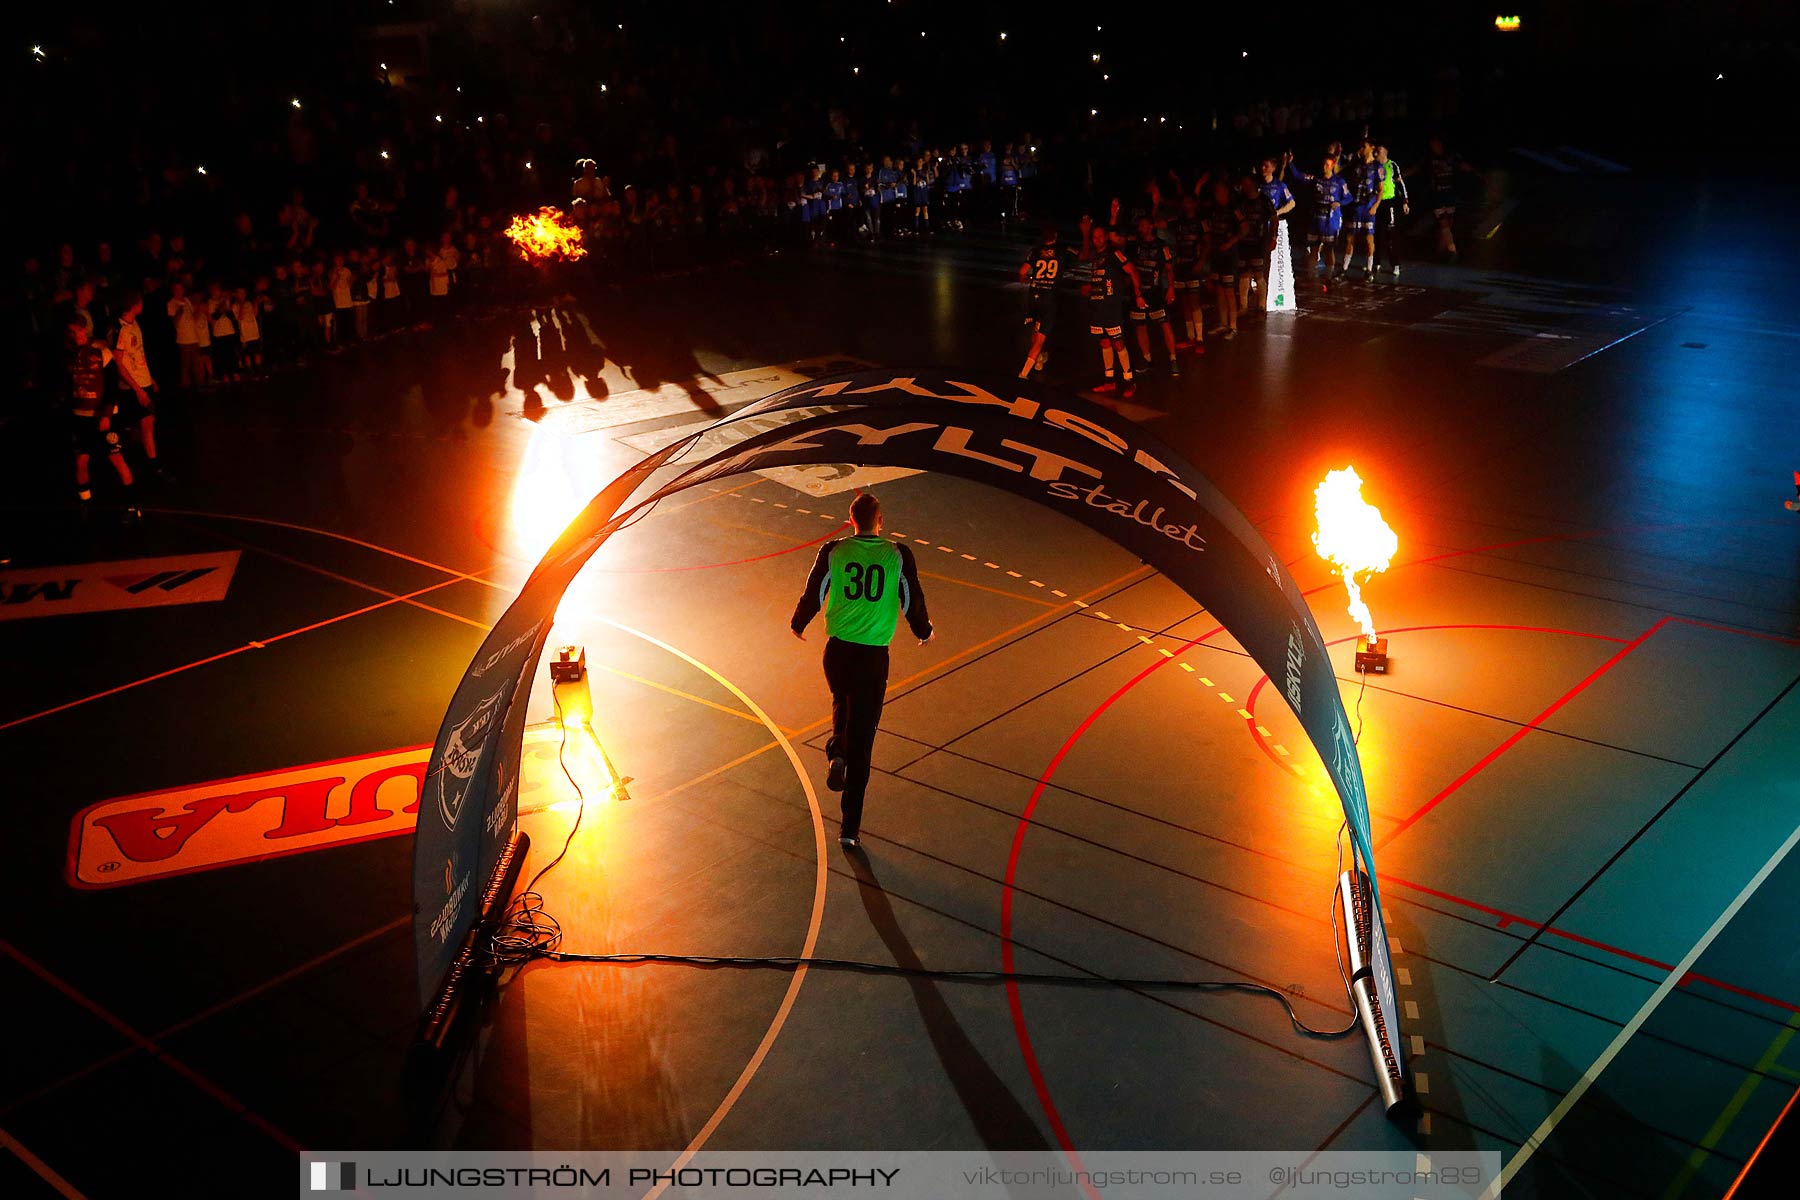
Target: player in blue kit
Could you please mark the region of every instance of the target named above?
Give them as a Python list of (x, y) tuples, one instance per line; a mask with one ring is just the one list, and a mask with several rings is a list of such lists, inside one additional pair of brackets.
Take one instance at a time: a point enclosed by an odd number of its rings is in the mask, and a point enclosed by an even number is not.
[(1327, 278), (1335, 272), (1336, 245), (1342, 226), (1342, 208), (1351, 201), (1349, 189), (1337, 171), (1337, 160), (1329, 155), (1323, 159), (1319, 175), (1303, 173), (1294, 165), (1289, 151), (1283, 157), (1286, 176), (1309, 196), (1312, 211), (1311, 226), (1307, 236), (1307, 283), (1322, 289), (1325, 285), (1318, 275), (1318, 267), (1322, 258)]
[(847, 187), (839, 169), (834, 167), (822, 186), (826, 215), (826, 226), (828, 239), (833, 244), (845, 238), (845, 198), (847, 194)]
[(1275, 248), (1282, 219), (1295, 208), (1296, 203), (1291, 192), (1277, 175), (1277, 165), (1274, 159), (1265, 157), (1259, 165), (1260, 181), (1254, 185), (1256, 194), (1262, 201), (1266, 214), (1254, 284), (1259, 300), (1256, 311), (1267, 312), (1267, 290), (1270, 254)]
[(1373, 143), (1365, 137), (1359, 145), (1345, 180), (1351, 192), (1351, 202), (1344, 211), (1343, 227), (1345, 235), (1344, 250), (1337, 273), (1338, 278), (1346, 277), (1353, 264), (1359, 240), (1365, 253), (1365, 278), (1372, 278), (1374, 273), (1375, 245), (1375, 220), (1380, 201), (1382, 170), (1376, 162)]

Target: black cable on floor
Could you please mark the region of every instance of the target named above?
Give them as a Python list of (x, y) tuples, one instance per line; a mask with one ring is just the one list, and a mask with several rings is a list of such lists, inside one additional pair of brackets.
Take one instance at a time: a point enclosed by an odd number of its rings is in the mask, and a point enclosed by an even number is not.
[[(635, 965), (660, 963), (712, 968), (792, 970), (800, 968), (851, 971), (863, 974), (933, 979), (948, 982), (981, 983), (1015, 982), (1076, 986), (1110, 986), (1131, 989), (1174, 989), (1200, 991), (1231, 991), (1273, 998), (1281, 1004), (1292, 1027), (1302, 1036), (1332, 1040), (1346, 1036), (1359, 1027), (1337, 930), (1337, 890), (1334, 884), (1330, 917), (1333, 930), (1334, 952), (1353, 1016), (1343, 1029), (1321, 1030), (1305, 1024), (1286, 993), (1275, 987), (1246, 981), (1164, 978), (1125, 978), (1083, 974), (1005, 971), (988, 969), (937, 969), (818, 956), (726, 956), (632, 952), (608, 954), (573, 953), (561, 950), (563, 932), (558, 921), (545, 910), (543, 896), (535, 890), (537, 883), (566, 857), (585, 812), (585, 794), (566, 765), (567, 727), (563, 724), (560, 698), (553, 694), (560, 733), (558, 763), (579, 798), (577, 816), (558, 855), (538, 870), (511, 902), (488, 946), (491, 960), (501, 968), (521, 967), (533, 961), (579, 964)], [(1342, 859), (1341, 826), (1336, 844), (1340, 869)]]

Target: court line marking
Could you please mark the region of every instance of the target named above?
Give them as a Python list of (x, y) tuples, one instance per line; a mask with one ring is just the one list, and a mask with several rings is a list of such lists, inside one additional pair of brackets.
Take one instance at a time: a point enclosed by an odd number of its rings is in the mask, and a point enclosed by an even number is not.
[(1495, 1200), (1578, 1103), (1598, 1078), (1680, 983), (1702, 955), (1800, 841), (1800, 825), (1798, 825), (1676, 965), (1551, 1112), (1528, 1138), (1481, 1195), (1481, 1200)]
[(1758, 1061), (1745, 1078), (1681, 1168), (1662, 1193), (1662, 1200), (1676, 1200), (1686, 1189), (1728, 1131), (1735, 1124), (1743, 1109), (1800, 1028), (1800, 1013), (1795, 1013), (1773, 1038)]
[(19, 1142), (6, 1130), (0, 1128), (0, 1145), (10, 1151), (53, 1189), (68, 1200), (86, 1200), (85, 1195), (78, 1190), (46, 1163)]
[[(459, 574), (455, 577), (327, 618), (238, 646), (41, 710), (0, 723), (2, 731), (52, 715), (251, 650), (260, 649), (281, 641), (400, 603), (411, 603), (416, 597), (449, 587), (468, 578)], [(381, 593), (381, 589), (370, 586), (369, 590)], [(425, 606), (418, 606), (428, 611), (438, 611)]]
[(179, 1058), (44, 967), (7, 940), (0, 938), (0, 952), (11, 958), (30, 973), (124, 1037), (206, 1095), (292, 1153), (305, 1153), (305, 1148), (294, 1139)]
[(1666, 626), (1672, 618), (1663, 617), (1623, 647), (1501, 743), (1385, 834), (1374, 846), (1378, 850), (1389, 844), (1489, 766), (1617, 665), (1658, 631)]
[(1780, 1126), (1789, 1116), (1800, 1096), (1800, 1089), (1797, 1089), (1766, 1132), (1734, 1181), (1722, 1200), (1734, 1200), (1741, 1186)]
[[(600, 617), (600, 622), (659, 648), (698, 669), (736, 696), (770, 731), (788, 759), (806, 795), (814, 832), (816, 865), (814, 898), (800, 958), (810, 958), (814, 953), (822, 925), (829, 875), (823, 816), (811, 778), (788, 736), (747, 693), (715, 670), (667, 642), (610, 618)], [(782, 1030), (798, 998), (799, 991), (810, 971), (804, 961), (796, 968), (773, 1019), (757, 1047), (728, 1092), (670, 1169), (675, 1172), (691, 1161), (731, 1111), (760, 1068)], [(644, 1200), (655, 1200), (669, 1185), (660, 1183), (644, 1195)]]
[[(159, 1043), (204, 1021), (238, 1006), (263, 993), (292, 981), (333, 959), (411, 924), (411, 915), (405, 915), (369, 931), (170, 1025), (151, 1035), (151, 1040)], [(0, 1115), (8, 1114), (70, 1084), (138, 1053), (141, 1048), (133, 1045), (111, 1053), (9, 1102), (0, 1107)]]

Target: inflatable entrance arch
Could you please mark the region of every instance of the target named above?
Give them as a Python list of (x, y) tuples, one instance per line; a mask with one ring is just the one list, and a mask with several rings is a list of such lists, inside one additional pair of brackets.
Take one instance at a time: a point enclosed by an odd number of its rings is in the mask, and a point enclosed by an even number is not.
[[(775, 393), (641, 460), (596, 495), (552, 545), (478, 651), (446, 712), (425, 776), (413, 855), (414, 929), (421, 1002), (429, 1012), (470, 957), (471, 932), (516, 826), (518, 781), (527, 695), (560, 599), (574, 577), (610, 536), (662, 498), (697, 485), (773, 466), (848, 462), (936, 471), (991, 485), (1070, 516), (1135, 554), (1208, 609), (1281, 689), (1327, 768), (1342, 804), (1353, 847), (1354, 867), (1343, 882), (1353, 992), (1383, 1097), (1392, 1112), (1406, 1097), (1399, 1017), (1373, 859), (1369, 811), (1358, 753), (1322, 638), (1298, 587), (1248, 520), (1194, 468), (1145, 430), (1086, 400), (1029, 382), (937, 369), (891, 369), (825, 377)], [(652, 476), (720, 438), (737, 439), (650, 487)]]

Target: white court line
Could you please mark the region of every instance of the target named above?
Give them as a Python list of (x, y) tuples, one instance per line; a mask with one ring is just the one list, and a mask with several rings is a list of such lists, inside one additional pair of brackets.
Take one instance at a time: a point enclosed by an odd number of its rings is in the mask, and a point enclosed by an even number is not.
[(1689, 951), (1673, 968), (1636, 1014), (1620, 1031), (1562, 1100), (1527, 1139), (1498, 1176), (1481, 1195), (1480, 1200), (1495, 1200), (1588, 1090), (1665, 999), (1680, 983), (1709, 946), (1800, 841), (1800, 825), (1794, 830)]

